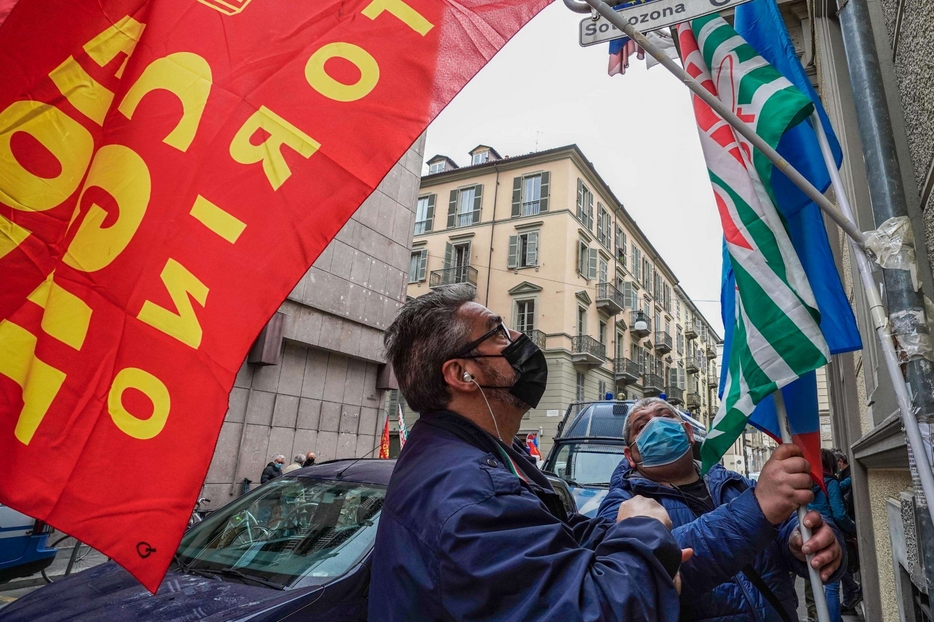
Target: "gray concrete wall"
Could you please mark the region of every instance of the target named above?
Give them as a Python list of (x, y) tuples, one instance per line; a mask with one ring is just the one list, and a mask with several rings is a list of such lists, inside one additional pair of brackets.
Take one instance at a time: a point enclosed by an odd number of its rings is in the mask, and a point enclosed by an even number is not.
[(424, 135), (404, 155), (333, 240), (279, 308), (286, 316), (280, 364), (264, 366), (243, 364), (229, 398), (229, 406), (202, 493), (213, 501), (208, 507), (219, 507), (239, 493), (239, 483), (246, 477), (258, 485), (263, 468), (277, 453), (285, 455), (289, 463), (294, 453), (316, 452), (319, 461), (368, 455), (377, 447), (384, 392), (377, 389), (377, 373), (383, 361), (382, 336), (404, 301), (424, 143)]

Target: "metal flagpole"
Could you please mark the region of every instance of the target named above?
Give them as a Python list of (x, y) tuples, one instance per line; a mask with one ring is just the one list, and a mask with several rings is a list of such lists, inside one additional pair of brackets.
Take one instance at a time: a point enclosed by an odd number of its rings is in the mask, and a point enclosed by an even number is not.
[[(928, 510), (934, 522), (934, 495), (934, 477), (917, 420), (912, 415), (908, 389), (893, 341), (881, 297), (871, 273), (871, 267), (866, 254), (851, 241), (859, 273), (870, 308), (870, 313), (896, 395), (903, 425), (916, 466), (917, 474), (920, 480)], [(827, 137), (818, 115), (814, 112), (812, 118), (818, 140), (837, 200), (843, 215), (851, 221), (855, 221), (854, 215), (833, 157)]]
[[(808, 571), (819, 622), (830, 622), (829, 614), (823, 584), (818, 570), (812, 566), (813, 553), (806, 556)], [(774, 399), (779, 426), (781, 433), (782, 444), (792, 444), (792, 437), (790, 429), (782, 391), (778, 390), (772, 394)], [(805, 506), (798, 506), (797, 513), (799, 524), (799, 529), (802, 539), (802, 543), (806, 543), (811, 538), (812, 533), (809, 527), (805, 526), (804, 519), (807, 512)]]

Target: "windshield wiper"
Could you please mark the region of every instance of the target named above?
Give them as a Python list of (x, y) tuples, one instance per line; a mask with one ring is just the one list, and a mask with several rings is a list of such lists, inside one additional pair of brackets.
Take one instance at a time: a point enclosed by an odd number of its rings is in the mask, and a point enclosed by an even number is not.
[(205, 578), (209, 578), (214, 580), (221, 581), (219, 577), (204, 570), (200, 569), (192, 568), (181, 560), (180, 556), (177, 552), (173, 555), (173, 559), (179, 569), (182, 573), (198, 575)]
[(268, 587), (279, 590), (284, 590), (286, 587), (281, 584), (266, 580), (261, 578), (246, 574), (234, 568), (222, 568), (218, 569), (204, 569), (204, 572), (215, 573), (238, 578), (244, 581), (250, 581)]

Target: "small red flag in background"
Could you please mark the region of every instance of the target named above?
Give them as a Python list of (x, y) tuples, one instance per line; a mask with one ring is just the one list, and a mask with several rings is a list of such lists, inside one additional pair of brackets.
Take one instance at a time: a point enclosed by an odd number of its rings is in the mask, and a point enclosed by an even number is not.
[(390, 441), (389, 418), (388, 414), (386, 415), (384, 426), (381, 437), (379, 456), (380, 459), (388, 459), (390, 451)]
[(0, 28), (0, 263), (0, 478), (0, 501), (45, 521), (111, 556), (154, 592), (170, 563), (207, 470), (236, 373), (257, 333), (334, 235), (432, 119), (513, 34), (546, 4), (545, 0), (198, 0), (19, 0)]

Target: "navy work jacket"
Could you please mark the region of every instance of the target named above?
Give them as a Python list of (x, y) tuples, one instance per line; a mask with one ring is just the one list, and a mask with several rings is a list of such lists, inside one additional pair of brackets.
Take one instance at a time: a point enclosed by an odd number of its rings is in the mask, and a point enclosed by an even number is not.
[(676, 621), (679, 613), (678, 597), (671, 578), (680, 565), (680, 550), (670, 532), (657, 520), (639, 516), (619, 522), (564, 514), (559, 499), (544, 476), (515, 448), (503, 444), (461, 416), (445, 411), (423, 415), (414, 426), (396, 464), (379, 521), (372, 564), (372, 579), (369, 595), (369, 620), (376, 622), (428, 620), (551, 620), (569, 622), (581, 620), (624, 621)]
[[(667, 509), (673, 524), (673, 533), (682, 548), (694, 548), (694, 557), (682, 566), (681, 622), (780, 622), (783, 618), (742, 570), (749, 565), (772, 591), (791, 619), (796, 620), (797, 599), (794, 587), (794, 575), (808, 577), (807, 565), (791, 555), (787, 542), (799, 525), (796, 514), (775, 527), (764, 516), (754, 494), (754, 483), (719, 465), (714, 465), (704, 478), (715, 510), (697, 516), (678, 489), (668, 487), (645, 478), (624, 459), (613, 474), (609, 491), (597, 514), (603, 517), (615, 516), (621, 502), (638, 495), (654, 498)], [(845, 559), (831, 580), (838, 580), (846, 566)], [(844, 546), (838, 532), (838, 541)]]

